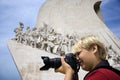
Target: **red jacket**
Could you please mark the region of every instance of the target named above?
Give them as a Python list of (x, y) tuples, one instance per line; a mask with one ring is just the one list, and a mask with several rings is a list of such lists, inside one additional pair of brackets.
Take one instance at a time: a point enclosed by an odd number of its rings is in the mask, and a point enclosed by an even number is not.
[(101, 63), (105, 63), (103, 64), (100, 63), (95, 69), (91, 71), (85, 76), (84, 80), (120, 80), (120, 71), (117, 70), (109, 66), (109, 63), (108, 63), (104, 61)]

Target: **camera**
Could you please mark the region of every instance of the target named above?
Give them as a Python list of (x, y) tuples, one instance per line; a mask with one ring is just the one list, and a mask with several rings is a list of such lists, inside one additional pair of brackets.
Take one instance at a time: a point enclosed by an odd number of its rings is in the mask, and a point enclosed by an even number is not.
[[(60, 67), (61, 65), (61, 58), (50, 58), (46, 56), (42, 56), (41, 58), (42, 58), (45, 65), (40, 68), (40, 70), (48, 70), (50, 68), (55, 68), (56, 69)], [(80, 67), (80, 65), (78, 61), (73, 53), (67, 53), (65, 56), (64, 61), (65, 59), (65, 63), (66, 61), (76, 73), (79, 71)]]

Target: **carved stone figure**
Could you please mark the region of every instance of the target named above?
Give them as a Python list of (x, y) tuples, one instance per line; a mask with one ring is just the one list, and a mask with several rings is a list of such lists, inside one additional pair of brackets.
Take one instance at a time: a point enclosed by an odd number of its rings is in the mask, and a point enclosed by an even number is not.
[(20, 22), (18, 27), (14, 29), (15, 35), (16, 33), (15, 38), (15, 40), (18, 40), (16, 41), (22, 43), (23, 37), (23, 32), (24, 24), (21, 22)]

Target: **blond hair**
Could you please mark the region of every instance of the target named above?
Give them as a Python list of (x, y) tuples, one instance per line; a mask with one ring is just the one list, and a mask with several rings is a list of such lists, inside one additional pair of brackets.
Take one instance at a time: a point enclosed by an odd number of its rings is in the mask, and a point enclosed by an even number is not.
[(77, 52), (80, 52), (80, 48), (84, 48), (85, 49), (90, 50), (93, 45), (97, 45), (98, 49), (98, 53), (100, 54), (98, 54), (100, 59), (105, 59), (106, 57), (106, 50), (104, 44), (98, 39), (99, 38), (93, 35), (87, 35), (89, 36), (82, 37), (73, 47), (72, 51), (75, 55)]

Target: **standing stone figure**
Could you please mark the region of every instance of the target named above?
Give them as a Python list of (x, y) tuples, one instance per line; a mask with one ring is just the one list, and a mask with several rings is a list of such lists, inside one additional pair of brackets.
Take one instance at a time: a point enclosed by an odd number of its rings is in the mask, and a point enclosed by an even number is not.
[(29, 26), (27, 26), (25, 34), (25, 45), (30, 45), (30, 35), (31, 31)]
[(15, 34), (16, 32), (15, 39), (16, 40), (18, 40), (16, 41), (22, 43), (23, 37), (23, 32), (24, 24), (21, 22), (20, 22), (18, 27), (14, 29)]

